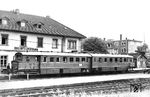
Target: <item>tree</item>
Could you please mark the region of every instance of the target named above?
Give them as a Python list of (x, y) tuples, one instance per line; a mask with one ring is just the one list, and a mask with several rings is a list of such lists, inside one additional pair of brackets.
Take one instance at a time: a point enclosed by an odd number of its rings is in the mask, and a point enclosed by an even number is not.
[(108, 53), (107, 49), (107, 45), (106, 44), (102, 39), (95, 37), (92, 37), (85, 39), (82, 44), (83, 50), (87, 52), (100, 53)]

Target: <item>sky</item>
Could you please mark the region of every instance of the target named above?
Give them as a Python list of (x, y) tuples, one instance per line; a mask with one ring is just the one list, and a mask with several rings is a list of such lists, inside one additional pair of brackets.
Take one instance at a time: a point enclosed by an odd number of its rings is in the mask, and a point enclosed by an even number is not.
[(22, 13), (35, 15), (42, 16), (49, 16), (53, 19), (80, 33), (86, 36), (87, 37), (96, 37), (110, 39), (119, 40), (120, 34), (122, 34), (123, 38), (133, 39), (141, 41), (145, 41), (149, 46), (150, 49), (150, 0), (2, 0), (1, 3), (0, 10), (3, 10), (10, 11), (15, 9), (19, 9), (21, 14)]

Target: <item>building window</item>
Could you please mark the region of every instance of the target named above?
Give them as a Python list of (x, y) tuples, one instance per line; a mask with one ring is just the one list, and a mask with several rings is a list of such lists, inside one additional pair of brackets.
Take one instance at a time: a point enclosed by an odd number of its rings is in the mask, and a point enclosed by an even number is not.
[(53, 49), (57, 49), (58, 47), (58, 39), (53, 39), (52, 42), (52, 47)]
[(122, 48), (122, 53), (126, 53), (127, 52), (126, 48)]
[(76, 49), (76, 41), (74, 40), (68, 40), (68, 49)]
[(25, 36), (21, 36), (21, 46), (26, 46), (26, 41), (27, 37)]
[(7, 66), (7, 62), (8, 58), (7, 56), (0, 56), (0, 63), (1, 67), (6, 67)]
[(39, 37), (38, 38), (38, 42), (37, 47), (41, 47), (42, 49), (43, 45), (43, 38)]
[(1, 37), (1, 44), (4, 45), (8, 45), (8, 34), (2, 34)]
[(123, 54), (124, 50), (125, 49), (120, 49), (123, 51), (121, 51)]
[(126, 48), (124, 48), (124, 52), (126, 52)]

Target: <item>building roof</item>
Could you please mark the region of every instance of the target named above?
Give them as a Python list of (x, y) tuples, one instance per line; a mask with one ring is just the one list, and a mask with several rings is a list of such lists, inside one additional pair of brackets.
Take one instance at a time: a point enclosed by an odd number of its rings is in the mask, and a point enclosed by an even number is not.
[(129, 41), (142, 43), (142, 41), (136, 40), (132, 39), (134, 40), (130, 39), (126, 39), (124, 40), (116, 40), (113, 42), (125, 41)]
[[(54, 20), (47, 16), (47, 17), (38, 16), (32, 15), (24, 14), (14, 11), (1, 11), (0, 9), (0, 19), (7, 19), (8, 23), (7, 25), (2, 25), (1, 23), (0, 28), (0, 30), (14, 31), (19, 32), (17, 31), (21, 32), (37, 34), (41, 34), (57, 36), (69, 37), (80, 38), (85, 38), (85, 36), (73, 30), (58, 22)], [(18, 24), (18, 22), (20, 22), (23, 21), (27, 24), (26, 25), (25, 27), (20, 27)], [(34, 26), (38, 24), (41, 24), (41, 29), (38, 29)]]

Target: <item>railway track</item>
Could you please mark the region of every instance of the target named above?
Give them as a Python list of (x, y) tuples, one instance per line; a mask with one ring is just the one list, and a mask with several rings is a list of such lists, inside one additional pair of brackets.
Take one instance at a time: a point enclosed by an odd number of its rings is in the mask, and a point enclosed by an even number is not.
[(3, 97), (47, 97), (52, 96), (69, 95), (79, 95), (83, 93), (89, 94), (95, 92), (99, 93), (100, 94), (104, 94), (128, 92), (136, 92), (143, 91), (149, 89), (150, 89), (150, 78), (141, 78), (139, 79), (130, 79), (120, 80), (108, 81), (100, 82), (84, 83), (69, 85), (54, 86), (40, 87), (30, 88), (7, 90), (2, 90), (0, 91), (0, 95)]

